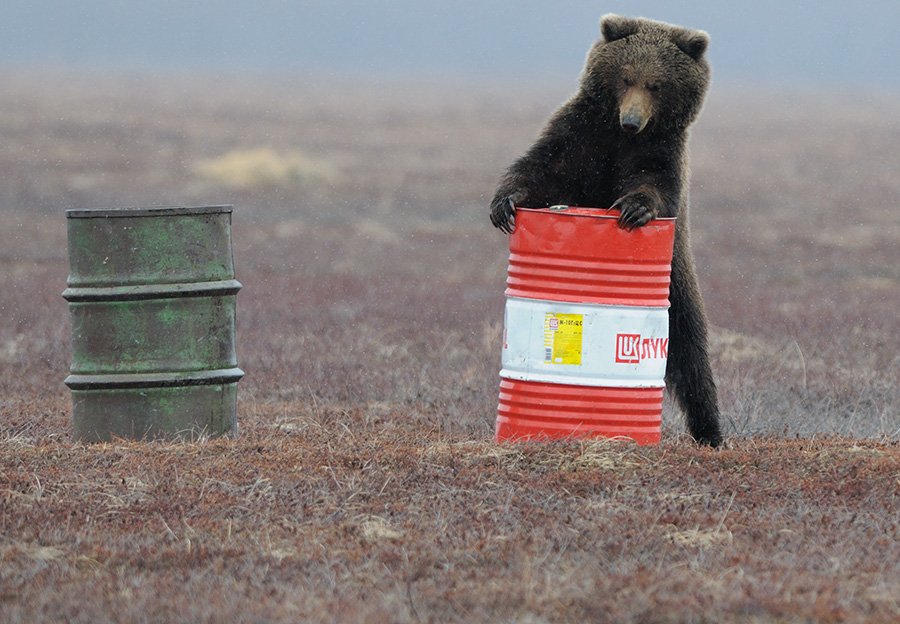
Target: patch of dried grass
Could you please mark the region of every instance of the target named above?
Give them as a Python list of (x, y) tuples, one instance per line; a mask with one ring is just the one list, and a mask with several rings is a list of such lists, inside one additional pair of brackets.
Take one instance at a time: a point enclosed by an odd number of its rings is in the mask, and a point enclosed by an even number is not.
[(677, 545), (689, 547), (711, 548), (733, 543), (733, 534), (728, 529), (714, 530), (709, 529), (707, 530), (695, 529), (679, 530), (673, 527), (665, 533), (666, 538)]
[(202, 160), (194, 165), (193, 170), (198, 177), (209, 184), (219, 185), (232, 189), (246, 189), (328, 184), (336, 183), (341, 177), (339, 170), (333, 165), (324, 160), (313, 158), (298, 151), (280, 152), (268, 147), (258, 147), (232, 150), (218, 157)]
[(360, 520), (359, 525), (363, 538), (371, 542), (392, 541), (398, 540), (404, 537), (404, 532), (395, 528), (385, 519), (379, 516), (366, 516)]

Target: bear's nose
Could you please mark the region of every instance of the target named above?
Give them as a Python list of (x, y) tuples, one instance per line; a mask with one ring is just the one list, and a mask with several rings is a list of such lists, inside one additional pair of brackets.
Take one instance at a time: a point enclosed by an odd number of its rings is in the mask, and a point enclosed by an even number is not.
[(637, 134), (643, 127), (643, 121), (639, 115), (633, 112), (629, 112), (621, 116), (620, 121), (621, 127), (627, 132), (631, 134)]

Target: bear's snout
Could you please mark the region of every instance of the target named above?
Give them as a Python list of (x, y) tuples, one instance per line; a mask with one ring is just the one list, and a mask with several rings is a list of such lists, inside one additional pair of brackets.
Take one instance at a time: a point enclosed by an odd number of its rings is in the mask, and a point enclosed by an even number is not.
[(632, 134), (636, 134), (642, 130), (646, 123), (640, 116), (633, 111), (623, 112), (620, 118), (621, 127), (628, 132)]
[(652, 101), (649, 94), (644, 89), (638, 88), (632, 88), (627, 90), (622, 100), (619, 119), (622, 129), (632, 134), (636, 134), (642, 131), (646, 127), (652, 116)]

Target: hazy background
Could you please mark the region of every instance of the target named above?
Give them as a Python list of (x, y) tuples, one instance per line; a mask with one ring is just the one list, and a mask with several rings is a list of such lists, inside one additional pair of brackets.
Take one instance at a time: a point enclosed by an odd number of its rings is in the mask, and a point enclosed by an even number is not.
[[(408, 420), (412, 406), (475, 437), (489, 437), (494, 425), (507, 240), (488, 224), (487, 207), (501, 171), (530, 145), (551, 111), (574, 90), (587, 49), (599, 35), (598, 18), (606, 12), (642, 15), (710, 31), (713, 88), (691, 136), (691, 225), (699, 275), (712, 327), (712, 345), (727, 433), (900, 435), (897, 298), (900, 294), (900, 176), (896, 175), (900, 137), (900, 0), (861, 2), (549, 2), (500, 0), (454, 3), (405, 0), (291, 2), (5, 0), (0, 5), (0, 350), (0, 399), (24, 403), (56, 387), (53, 426), (64, 432), (69, 398), (61, 382), (69, 360), (65, 302), (66, 246), (64, 208), (234, 204), (235, 256), (243, 289), (239, 315), (244, 413), (281, 401), (290, 415), (310, 398), (354, 406), (378, 403), (397, 407)], [(323, 324), (322, 309), (332, 310), (340, 322)], [(669, 411), (666, 427), (679, 427), (680, 419)]]
[(6, 0), (0, 4), (0, 65), (167, 70), (213, 69), (222, 71), (289, 72), (317, 75), (440, 77), (449, 76), (520, 80), (552, 78), (574, 83), (589, 44), (597, 38), (599, 15), (610, 12), (652, 17), (710, 31), (713, 39), (710, 56), (719, 86), (767, 83), (897, 90), (900, 86), (900, 3), (896, 0), (847, 0), (728, 2), (647, 0), (634, 2), (482, 0), (471, 2), (438, 2), (423, 0), (356, 0), (221, 2), (209, 0), (153, 0), (147, 3), (128, 0)]

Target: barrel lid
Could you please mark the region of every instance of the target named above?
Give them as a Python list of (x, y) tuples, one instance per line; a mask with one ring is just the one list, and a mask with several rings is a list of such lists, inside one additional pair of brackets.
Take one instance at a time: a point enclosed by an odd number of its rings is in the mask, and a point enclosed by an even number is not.
[(185, 207), (171, 206), (141, 207), (133, 208), (103, 208), (81, 209), (66, 209), (66, 218), (126, 218), (139, 217), (196, 215), (232, 213), (233, 205), (220, 205), (216, 206)]
[[(516, 211), (520, 210), (541, 213), (551, 213), (566, 216), (574, 216), (618, 220), (620, 213), (620, 209), (610, 208), (601, 208), (563, 205), (555, 205), (545, 208), (537, 208), (521, 207), (517, 206)], [(657, 217), (654, 221), (674, 221), (676, 217)]]

